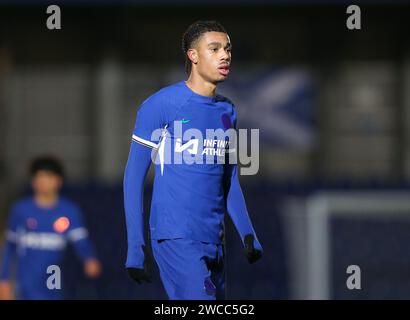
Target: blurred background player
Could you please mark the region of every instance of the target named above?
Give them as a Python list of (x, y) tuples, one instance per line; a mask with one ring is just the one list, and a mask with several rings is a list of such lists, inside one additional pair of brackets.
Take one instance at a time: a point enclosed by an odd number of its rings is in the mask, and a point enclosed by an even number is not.
[[(10, 214), (0, 272), (0, 299), (59, 299), (64, 298), (64, 288), (51, 290), (47, 288), (47, 278), (51, 275), (46, 273), (48, 266), (55, 265), (60, 266), (68, 241), (73, 244), (76, 252), (83, 262), (85, 275), (90, 278), (97, 278), (101, 272), (101, 266), (95, 255), (94, 249), (88, 238), (88, 233), (83, 221), (82, 213), (74, 203), (58, 194), (62, 186), (64, 174), (62, 164), (53, 157), (42, 157), (36, 159), (32, 162), (30, 170), (31, 176), (31, 183), (34, 194), (18, 201), (13, 205)], [(17, 262), (16, 283), (15, 294), (12, 287), (11, 270), (15, 261)]]
[[(216, 85), (228, 77), (231, 60), (231, 43), (225, 28), (217, 21), (198, 21), (190, 26), (184, 34), (182, 46), (186, 59), (186, 70), (189, 75), (188, 79), (162, 89), (144, 101), (138, 113), (124, 179), (124, 195), (128, 237), (128, 253), (126, 267), (131, 278), (138, 282), (146, 281), (150, 282), (149, 258), (145, 247), (142, 218), (142, 197), (145, 178), (151, 163), (151, 149), (158, 150), (160, 164), (156, 165), (155, 178), (150, 221), (150, 234), (154, 256), (160, 271), (162, 282), (170, 299), (225, 299), (224, 230), (224, 217), (226, 211), (230, 215), (245, 247), (245, 253), (250, 263), (257, 261), (262, 255), (262, 250), (249, 217), (239, 182), (237, 164), (218, 160), (228, 154), (218, 153), (217, 147), (227, 140), (214, 136), (208, 137), (207, 130), (219, 130), (223, 132), (236, 128), (237, 110), (230, 100), (216, 93)], [(205, 143), (198, 152), (184, 149), (185, 155), (195, 154), (199, 161), (194, 163), (172, 163), (164, 165), (164, 150), (169, 150), (174, 154), (179, 153), (173, 142), (181, 141), (176, 128), (179, 124), (185, 133), (188, 130), (197, 130), (205, 139), (198, 139), (199, 143), (210, 140), (212, 147)], [(162, 130), (161, 139), (152, 138), (155, 130)], [(183, 139), (182, 143), (187, 145), (196, 141)], [(165, 145), (166, 141), (171, 141), (169, 149)]]

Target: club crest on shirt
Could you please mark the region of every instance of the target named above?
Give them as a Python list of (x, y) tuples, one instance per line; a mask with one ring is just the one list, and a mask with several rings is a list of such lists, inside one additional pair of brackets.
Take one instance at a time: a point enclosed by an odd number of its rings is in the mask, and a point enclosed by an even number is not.
[(221, 117), (221, 119), (224, 129), (229, 129), (233, 127), (232, 125), (230, 116), (228, 114), (224, 113)]
[(63, 233), (68, 229), (70, 225), (70, 220), (66, 217), (64, 216), (59, 218), (54, 222), (53, 227), (54, 231), (58, 233)]
[(28, 229), (32, 230), (37, 228), (38, 224), (38, 223), (37, 219), (33, 218), (34, 217), (29, 217), (26, 221), (26, 225)]

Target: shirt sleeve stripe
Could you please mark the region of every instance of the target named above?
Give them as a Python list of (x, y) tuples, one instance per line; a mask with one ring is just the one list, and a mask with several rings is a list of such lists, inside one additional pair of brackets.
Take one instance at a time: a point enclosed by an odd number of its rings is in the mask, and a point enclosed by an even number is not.
[(69, 240), (73, 241), (73, 242), (81, 240), (88, 237), (88, 233), (87, 229), (81, 227), (71, 230), (68, 234), (68, 236)]
[(132, 136), (132, 140), (145, 146), (150, 147), (156, 149), (158, 148), (158, 145), (152, 142), (139, 137), (134, 134)]

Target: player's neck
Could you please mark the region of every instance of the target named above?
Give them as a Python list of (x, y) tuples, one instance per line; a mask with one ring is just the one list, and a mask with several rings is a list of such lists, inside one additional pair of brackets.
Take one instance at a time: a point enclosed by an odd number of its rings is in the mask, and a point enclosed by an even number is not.
[(47, 208), (52, 207), (57, 203), (58, 199), (58, 194), (56, 193), (36, 193), (34, 196), (34, 200), (37, 206), (38, 205), (40, 207)]
[(216, 94), (216, 84), (210, 82), (205, 80), (198, 76), (197, 75), (196, 77), (194, 73), (191, 73), (191, 74), (186, 82), (185, 82), (188, 87), (193, 91), (198, 94), (203, 96), (214, 97)]

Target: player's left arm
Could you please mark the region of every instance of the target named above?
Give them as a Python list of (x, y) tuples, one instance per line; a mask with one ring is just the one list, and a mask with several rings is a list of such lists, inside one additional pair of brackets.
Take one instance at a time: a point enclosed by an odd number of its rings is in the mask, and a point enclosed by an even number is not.
[(233, 222), (243, 242), (245, 255), (250, 263), (254, 263), (261, 258), (263, 251), (262, 247), (257, 237), (250, 218), (248, 212), (244, 196), (240, 184), (238, 174), (238, 168), (237, 164), (225, 164), (225, 187), (226, 207), (227, 211)]
[[(226, 204), (226, 209), (234, 224), (240, 236), (244, 246), (244, 252), (249, 262), (253, 263), (261, 258), (263, 251), (262, 247), (257, 237), (248, 212), (245, 199), (240, 185), (237, 162), (231, 164), (229, 160), (232, 159), (227, 153), (226, 155), (224, 173), (224, 188)], [(236, 107), (232, 104), (232, 120), (233, 129), (237, 131), (237, 114)], [(236, 157), (238, 145), (230, 147), (229, 153), (233, 152)]]
[(78, 256), (80, 257), (84, 264), (84, 271), (86, 275), (90, 278), (96, 278), (100, 275), (101, 271), (101, 264), (96, 256), (95, 249), (89, 238), (89, 234), (84, 222), (82, 213), (79, 208), (75, 208), (72, 213), (70, 227), (67, 233), (67, 236), (69, 240), (73, 245)]

